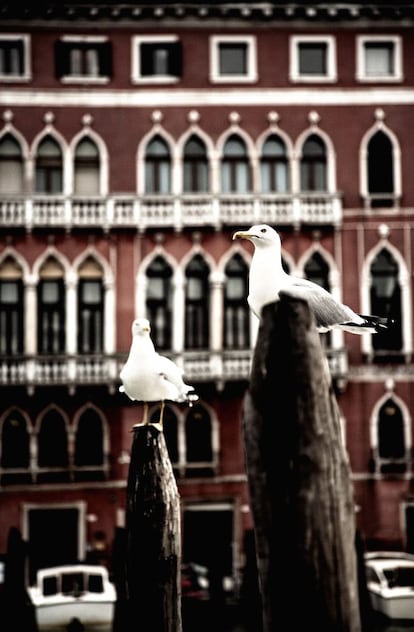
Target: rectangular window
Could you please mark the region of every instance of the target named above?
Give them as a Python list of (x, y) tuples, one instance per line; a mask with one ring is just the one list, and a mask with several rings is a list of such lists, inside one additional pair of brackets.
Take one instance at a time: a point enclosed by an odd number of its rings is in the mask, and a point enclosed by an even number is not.
[(357, 38), (357, 80), (367, 82), (372, 81), (389, 82), (402, 81), (401, 41), (399, 37), (379, 36), (361, 36)]
[(257, 68), (256, 39), (252, 36), (214, 36), (210, 38), (210, 80), (215, 83), (222, 82), (253, 82), (257, 80)]
[(290, 79), (294, 82), (332, 82), (337, 80), (336, 55), (335, 41), (333, 37), (326, 36), (315, 36), (295, 36), (290, 39)]
[(182, 74), (182, 46), (177, 36), (172, 35), (137, 36), (132, 38), (132, 81), (135, 83), (143, 82), (170, 83), (178, 81)]
[(57, 78), (66, 83), (90, 81), (95, 82), (107, 82), (110, 78), (112, 74), (112, 48), (111, 44), (105, 37), (93, 36), (76, 37), (74, 36), (65, 36), (56, 43), (55, 57), (56, 71)]
[(0, 81), (26, 81), (31, 79), (30, 58), (30, 41), (29, 36), (23, 35), (11, 35), (0, 34)]

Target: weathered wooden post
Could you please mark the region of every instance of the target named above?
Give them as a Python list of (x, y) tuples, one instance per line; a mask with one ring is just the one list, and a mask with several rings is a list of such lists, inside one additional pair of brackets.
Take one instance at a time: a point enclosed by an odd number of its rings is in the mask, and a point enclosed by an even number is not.
[(337, 403), (330, 384), (329, 369), (312, 316), (305, 302), (284, 297), (280, 301), (264, 306), (253, 362), (250, 384), (244, 403), (243, 423), (247, 471), (255, 531), (258, 569), (263, 609), (263, 632), (280, 631), (280, 621), (286, 621), (290, 630), (322, 629), (333, 632), (360, 632), (360, 625), (355, 548), (354, 505), (348, 460), (342, 443)]
[(127, 541), (127, 557), (126, 572), (127, 578), (129, 630), (133, 632), (181, 632), (181, 576), (180, 572), (181, 558), (180, 503), (177, 488), (163, 433), (153, 425), (136, 426), (133, 431), (133, 440), (127, 487), (127, 504), (126, 519)]

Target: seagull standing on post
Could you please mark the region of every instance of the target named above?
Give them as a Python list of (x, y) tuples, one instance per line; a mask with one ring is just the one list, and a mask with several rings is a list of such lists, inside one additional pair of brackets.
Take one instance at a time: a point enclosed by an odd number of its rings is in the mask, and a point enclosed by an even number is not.
[(287, 274), (283, 269), (281, 255), (281, 242), (279, 234), (267, 224), (253, 225), (248, 231), (238, 231), (233, 234), (233, 239), (245, 239), (251, 241), (255, 247), (249, 273), (249, 290), (248, 303), (252, 312), (260, 319), (263, 305), (277, 301), (282, 294), (307, 301), (309, 307), (315, 318), (317, 330), (322, 333), (337, 328), (348, 332), (361, 334), (365, 332), (375, 333), (386, 330), (390, 324), (386, 318), (356, 314), (350, 307), (339, 302), (326, 290), (314, 282)]
[(159, 428), (162, 429), (165, 400), (180, 402), (186, 402), (191, 406), (198, 398), (193, 387), (186, 384), (183, 380), (183, 371), (170, 359), (157, 353), (150, 337), (151, 326), (148, 320), (144, 318), (138, 318), (132, 322), (132, 341), (128, 358), (120, 373), (122, 384), (119, 388), (120, 392), (124, 392), (132, 400), (144, 402), (144, 413), (142, 424), (148, 424), (148, 402), (161, 401), (161, 406), (159, 424)]

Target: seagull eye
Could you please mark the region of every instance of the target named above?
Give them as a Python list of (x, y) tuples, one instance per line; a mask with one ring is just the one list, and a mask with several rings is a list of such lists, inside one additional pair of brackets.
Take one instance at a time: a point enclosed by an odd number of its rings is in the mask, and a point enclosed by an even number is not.
[(267, 231), (267, 229), (265, 228), (263, 228), (259, 231), (262, 233), (266, 233)]

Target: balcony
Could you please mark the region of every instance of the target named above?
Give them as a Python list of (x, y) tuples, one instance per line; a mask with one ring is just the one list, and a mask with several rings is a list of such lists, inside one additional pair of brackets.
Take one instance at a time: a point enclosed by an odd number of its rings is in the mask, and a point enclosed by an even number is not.
[[(78, 386), (86, 385), (107, 386), (112, 393), (119, 387), (119, 374), (128, 355), (100, 355), (90, 355), (23, 356), (0, 357), (0, 386), (24, 386), (32, 393), (35, 387), (56, 386), (67, 386), (70, 392)], [(168, 354), (175, 362), (183, 368), (186, 380), (191, 383), (215, 382), (219, 387), (230, 381), (245, 381), (249, 379), (253, 351), (249, 349), (243, 350), (226, 350), (221, 352), (199, 351), (189, 351), (176, 355)], [(346, 381), (348, 370), (346, 349), (331, 350), (326, 352), (333, 379), (339, 381)]]
[(159, 195), (116, 195), (88, 197), (44, 195), (22, 196), (0, 196), (0, 228), (23, 227), (29, 230), (36, 228), (97, 228), (108, 230), (116, 228), (135, 228), (141, 231), (153, 228), (173, 228), (177, 230), (187, 227), (212, 226), (217, 229), (227, 226), (238, 226), (265, 223), (276, 225), (340, 225), (342, 220), (342, 203), (340, 194), (318, 193), (301, 194), (256, 194), (230, 194), (215, 195), (211, 194)]

